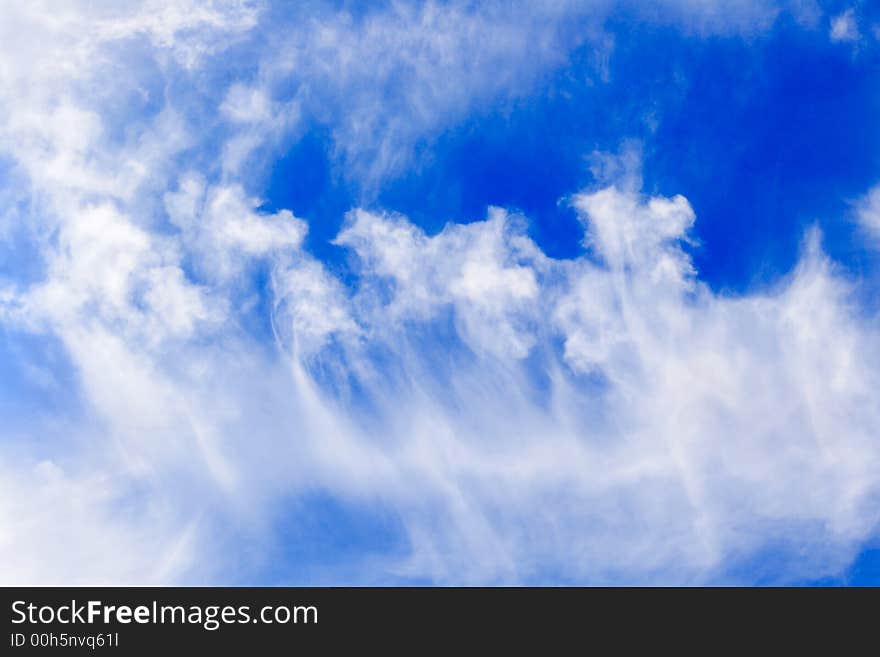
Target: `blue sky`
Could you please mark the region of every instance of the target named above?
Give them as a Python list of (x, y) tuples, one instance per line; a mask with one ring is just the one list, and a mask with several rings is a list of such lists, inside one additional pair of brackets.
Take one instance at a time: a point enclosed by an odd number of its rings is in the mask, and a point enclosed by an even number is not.
[(878, 584), (880, 517), (880, 333), (878, 319), (880, 215), (880, 9), (871, 3), (756, 0), (558, 3), (168, 3), (3, 6), (0, 57), (0, 469), (0, 576), (7, 583), (371, 584)]
[[(640, 143), (645, 190), (687, 196), (700, 218), (693, 233), (703, 247), (693, 252), (702, 278), (715, 287), (739, 292), (778, 276), (794, 267), (801, 238), (808, 225), (821, 225), (831, 252), (845, 265), (862, 264), (864, 245), (844, 218), (852, 201), (880, 177), (880, 136), (873, 120), (880, 108), (880, 92), (876, 84), (877, 53), (856, 51), (851, 44), (833, 44), (824, 30), (805, 30), (784, 14), (769, 32), (744, 39), (740, 35), (703, 37), (663, 25), (643, 24), (625, 11), (609, 20), (615, 43), (605, 82), (597, 80), (590, 62), (595, 46), (589, 43), (570, 52), (568, 63), (549, 74), (530, 95), (477, 112), (420, 145), (415, 166), (364, 196), (357, 181), (344, 180), (334, 165), (332, 136), (320, 128), (308, 134), (272, 165), (268, 185), (261, 179), (254, 190), (272, 207), (293, 207), (319, 226), (310, 232), (317, 249), (336, 234), (346, 210), (360, 202), (401, 212), (432, 233), (449, 221), (481, 220), (488, 205), (513, 206), (531, 219), (530, 234), (549, 256), (569, 258), (582, 253), (577, 218), (559, 199), (593, 182), (588, 156), (595, 151), (615, 152), (626, 139)], [(866, 5), (859, 14), (868, 22), (875, 16)]]

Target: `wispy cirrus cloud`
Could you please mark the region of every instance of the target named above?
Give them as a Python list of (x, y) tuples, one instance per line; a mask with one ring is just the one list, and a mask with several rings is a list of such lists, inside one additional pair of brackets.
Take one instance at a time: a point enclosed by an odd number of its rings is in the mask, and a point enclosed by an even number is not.
[[(0, 60), (0, 148), (13, 185), (3, 185), (4, 216), (41, 266), (24, 279), (13, 266), (0, 275), (0, 320), (7, 334), (58, 342), (65, 359), (48, 367), (74, 373), (64, 381), (81, 412), (44, 418), (45, 435), (5, 434), (0, 482), (0, 558), (5, 582), (228, 582), (227, 567), (275, 540), (277, 508), (319, 491), (347, 503), (381, 508), (397, 519), (405, 550), (370, 562), (379, 582), (421, 577), (438, 582), (692, 582), (736, 580), (735, 567), (774, 545), (784, 565), (771, 575), (780, 581), (837, 572), (877, 529), (878, 411), (871, 400), (879, 374), (876, 319), (854, 304), (850, 282), (823, 253), (817, 235), (807, 238), (799, 267), (774, 290), (731, 297), (706, 288), (683, 246), (697, 217), (686, 199), (643, 192), (638, 185), (637, 158), (601, 157), (604, 181), (568, 199), (582, 223), (589, 255), (571, 260), (549, 258), (527, 234), (528, 218), (494, 207), (483, 220), (430, 234), (401, 215), (355, 207), (334, 242), (354, 263), (348, 279), (305, 249), (308, 224), (291, 210), (267, 212), (249, 193), (257, 169), (285, 143), (317, 125), (330, 126), (340, 168), (366, 190), (413, 164), (414, 147), (483, 107), (525, 95), (576, 46), (595, 43), (597, 81), (603, 56), (614, 46), (601, 21), (615, 7), (548, 4), (536, 12), (506, 11), (501, 5), (393, 4), (359, 13), (324, 8), (302, 20), (262, 3), (134, 3), (126, 7), (6, 5)], [(781, 7), (762, 3), (671, 3), (661, 18), (696, 31), (752, 32), (772, 24)], [(239, 575), (244, 582), (260, 573), (258, 560)], [(860, 215), (871, 226), (870, 196)]]

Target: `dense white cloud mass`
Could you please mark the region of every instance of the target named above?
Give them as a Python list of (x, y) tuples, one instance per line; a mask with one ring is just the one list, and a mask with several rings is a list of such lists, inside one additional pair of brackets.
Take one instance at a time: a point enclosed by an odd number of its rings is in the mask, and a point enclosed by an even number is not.
[[(413, 146), (487, 102), (520, 95), (585, 39), (596, 44), (596, 76), (611, 42), (600, 28), (605, 4), (548, 3), (539, 11), (506, 12), (491, 2), (475, 13), (458, 4), (395, 4), (358, 16), (326, 9), (271, 30), (275, 10), (257, 3), (3, 3), (0, 27), (0, 168), (4, 175), (1, 236), (24, 234), (39, 271), (0, 271), (0, 322), (7, 333), (58, 342), (67, 360), (44, 377), (46, 388), (65, 380), (80, 410), (0, 433), (0, 579), (5, 583), (244, 582), (261, 564), (239, 565), (270, 543), (278, 507), (319, 490), (347, 503), (380, 506), (399, 519), (408, 549), (371, 565), (377, 581), (409, 576), (438, 582), (607, 581), (670, 582), (724, 581), (733, 566), (773, 549), (784, 556), (773, 573), (781, 582), (842, 569), (880, 523), (880, 406), (880, 329), (851, 299), (850, 284), (823, 254), (818, 234), (807, 237), (800, 265), (775, 290), (736, 297), (716, 295), (701, 283), (682, 245), (695, 218), (687, 199), (645, 196), (629, 177), (572, 196), (592, 257), (555, 261), (526, 236), (527, 218), (491, 207), (485, 220), (428, 234), (402, 216), (353, 209), (336, 240), (356, 261), (357, 281), (347, 285), (303, 247), (308, 224), (287, 210), (267, 213), (245, 191), (252, 166), (317, 122), (331, 126), (340, 168), (369, 188), (411, 163)], [(781, 9), (776, 3), (675, 3), (673, 14), (701, 29), (767, 26)], [(865, 227), (878, 229), (876, 191), (858, 208)]]

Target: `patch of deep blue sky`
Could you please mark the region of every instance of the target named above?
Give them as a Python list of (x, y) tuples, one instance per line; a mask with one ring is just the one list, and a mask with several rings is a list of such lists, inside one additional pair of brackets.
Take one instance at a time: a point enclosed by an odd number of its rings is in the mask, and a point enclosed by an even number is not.
[(607, 23), (616, 40), (606, 82), (596, 69), (591, 44), (572, 53), (569, 63), (538, 84), (530, 95), (484, 108), (419, 145), (411, 167), (367, 192), (332, 159), (333, 145), (329, 130), (319, 125), (308, 131), (276, 162), (260, 192), (269, 208), (286, 207), (310, 221), (309, 247), (322, 258), (336, 264), (342, 256), (329, 242), (340, 228), (345, 211), (358, 204), (401, 212), (432, 234), (449, 221), (467, 222), (482, 219), (490, 203), (523, 211), (530, 220), (530, 234), (550, 256), (571, 258), (582, 252), (582, 232), (572, 210), (559, 200), (593, 183), (588, 158), (593, 151), (616, 151), (625, 139), (642, 142), (644, 190), (649, 193), (686, 195), (698, 214), (694, 234), (699, 244), (690, 249), (702, 279), (718, 290), (738, 292), (775, 281), (795, 264), (805, 230), (815, 223), (822, 228), (829, 253), (859, 275), (871, 264), (852, 219), (851, 202), (880, 179), (880, 84), (877, 44), (866, 34), (866, 46), (830, 43), (826, 25), (807, 30), (783, 16), (769, 33), (749, 37), (684, 35), (680, 29), (633, 23), (630, 15)]
[[(432, 234), (449, 221), (466, 222), (483, 219), (489, 204), (520, 210), (530, 219), (529, 232), (548, 255), (565, 259), (583, 253), (582, 230), (570, 208), (559, 199), (594, 183), (588, 157), (595, 151), (617, 151), (627, 139), (642, 143), (644, 189), (648, 194), (684, 194), (696, 210), (695, 246), (689, 247), (702, 280), (717, 290), (735, 294), (772, 284), (795, 265), (805, 231), (814, 224), (822, 228), (826, 250), (856, 277), (867, 278), (876, 265), (853, 222), (852, 202), (880, 179), (880, 75), (877, 45), (869, 40), (860, 46), (829, 41), (827, 23), (807, 30), (783, 16), (771, 31), (751, 37), (686, 35), (676, 28), (634, 23), (629, 15), (607, 23), (616, 41), (606, 80), (597, 72), (590, 44), (573, 53), (567, 65), (545, 78), (528, 96), (485, 107), (419, 145), (411, 167), (368, 191), (340, 170), (328, 126), (312, 126), (279, 158), (255, 192), (266, 199), (266, 209), (287, 208), (310, 221), (309, 249), (346, 278), (346, 255), (330, 242), (342, 225), (344, 212), (357, 205), (400, 212)], [(277, 546), (287, 567), (266, 573), (266, 580), (323, 581), (346, 563), (406, 550), (399, 525), (381, 509), (348, 508), (343, 502), (317, 497), (282, 524), (291, 535)], [(798, 546), (787, 546), (734, 565), (718, 576), (721, 581), (775, 583), (780, 559), (789, 559)], [(872, 545), (841, 575), (807, 583), (860, 585), (880, 582), (880, 552)], [(878, 21), (877, 11), (863, 4), (859, 11), (868, 24)], [(538, 580), (566, 582), (565, 573), (542, 573)], [(319, 555), (299, 553), (318, 543), (324, 546)], [(830, 14), (847, 8), (834, 5)]]

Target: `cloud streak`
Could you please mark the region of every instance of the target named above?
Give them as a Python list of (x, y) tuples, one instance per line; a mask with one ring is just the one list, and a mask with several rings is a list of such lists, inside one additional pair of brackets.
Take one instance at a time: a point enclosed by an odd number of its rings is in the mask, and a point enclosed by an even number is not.
[[(743, 581), (737, 570), (772, 549), (781, 557), (771, 576), (780, 582), (838, 572), (877, 531), (880, 410), (871, 399), (880, 382), (877, 319), (856, 303), (852, 282), (822, 252), (819, 234), (806, 235), (800, 264), (776, 289), (733, 297), (715, 293), (701, 282), (685, 247), (696, 216), (686, 198), (649, 194), (640, 190), (631, 157), (600, 156), (609, 179), (568, 199), (582, 224), (587, 256), (568, 260), (549, 258), (527, 234), (529, 218), (491, 207), (484, 221), (449, 225), (433, 235), (396, 213), (353, 208), (334, 242), (352, 261), (348, 279), (305, 249), (308, 224), (290, 209), (267, 213), (251, 195), (250, 167), (318, 122), (332, 126), (339, 164), (366, 189), (413, 164), (413, 147), (486, 104), (522, 94), (586, 39), (607, 50), (600, 3), (592, 14), (551, 3), (529, 20), (491, 4), (474, 15), (455, 2), (418, 8), (401, 3), (361, 16), (330, 12), (291, 31), (261, 31), (271, 6), (218, 2), (191, 10), (146, 2), (113, 13), (83, 14), (75, 4), (53, 16), (31, 4), (7, 9), (7, 29), (55, 45), (27, 54), (5, 39), (0, 61), (0, 147), (12, 180), (27, 181), (2, 195), (10, 235), (21, 233), (40, 266), (26, 278), (5, 270), (0, 277), (0, 322), (12, 341), (28, 337), (59, 345), (64, 356), (44, 379), (65, 384), (78, 409), (37, 422), (43, 437), (6, 431), (0, 444), (0, 579), (7, 583), (245, 582), (258, 576), (278, 535), (278, 509), (320, 493), (357, 508), (376, 508), (394, 517), (404, 550), (370, 558), (375, 580), (450, 583)], [(779, 13), (775, 5), (756, 3), (736, 7), (752, 30)], [(707, 8), (676, 10), (707, 30)], [(871, 195), (858, 212), (871, 230)], [(215, 80), (235, 53), (232, 79)], [(228, 569), (252, 559), (235, 577)]]

